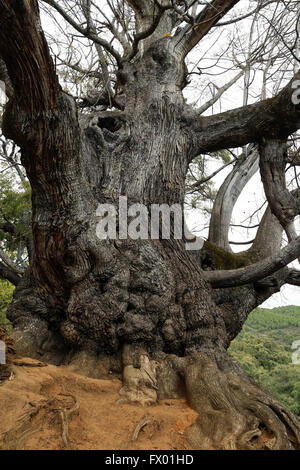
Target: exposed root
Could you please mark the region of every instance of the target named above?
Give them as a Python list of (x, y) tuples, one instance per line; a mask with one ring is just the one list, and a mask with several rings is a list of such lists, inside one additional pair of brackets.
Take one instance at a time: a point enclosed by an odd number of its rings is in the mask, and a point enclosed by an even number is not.
[(15, 359), (14, 361), (13, 359), (13, 365), (21, 367), (23, 366), (26, 367), (47, 367), (47, 364), (43, 362), (32, 360), (19, 360)]
[(300, 448), (300, 420), (268, 393), (257, 386), (251, 379), (228, 368), (228, 360), (226, 370), (221, 370), (216, 363), (204, 354), (198, 353), (186, 359), (185, 378), (188, 398), (190, 404), (199, 414), (198, 420), (186, 431), (185, 437), (195, 449), (259, 449), (284, 450)]
[[(37, 404), (31, 402), (29, 405), (33, 408), (23, 414), (18, 420), (16, 425), (8, 431), (3, 434), (0, 439), (2, 443), (0, 448), (3, 450), (24, 450), (27, 441), (30, 436), (42, 430), (46, 423), (52, 421), (53, 414), (59, 413), (62, 425), (62, 448), (69, 448), (69, 430), (68, 421), (69, 417), (79, 409), (79, 402), (74, 395), (66, 394), (60, 394), (42, 403)], [(66, 397), (71, 398), (74, 403), (70, 408), (64, 403)], [(57, 407), (57, 405), (63, 405), (63, 407)]]
[[(163, 383), (163, 396), (168, 395), (171, 391), (177, 393), (175, 385), (180, 385), (182, 381), (174, 379), (174, 374), (180, 375), (184, 380), (187, 398), (190, 405), (199, 415), (195, 423), (186, 430), (185, 438), (192, 447), (199, 450), (210, 449), (230, 450), (249, 449), (291, 450), (300, 448), (300, 420), (266, 391), (262, 389), (251, 379), (244, 374), (238, 363), (224, 353), (218, 355), (218, 363), (205, 353), (198, 353), (182, 358), (172, 355), (162, 355), (160, 363), (150, 360), (147, 354), (143, 351), (127, 346), (124, 351), (124, 385), (120, 392), (123, 401), (139, 403), (143, 405), (155, 404), (162, 391), (157, 388), (162, 382), (161, 374), (170, 384)], [(147, 414), (134, 431), (138, 434), (147, 423)], [(173, 372), (167, 375), (166, 368)], [(140, 368), (133, 367), (139, 362)]]
[(147, 412), (140, 420), (134, 429), (132, 434), (132, 438), (128, 441), (123, 442), (120, 448), (122, 450), (135, 449), (136, 443), (139, 437), (141, 431), (147, 426), (147, 432), (146, 430), (147, 438), (151, 441), (152, 437), (160, 430), (161, 422), (157, 420)]
[(13, 376), (13, 373), (11, 369), (10, 364), (12, 362), (12, 358), (15, 354), (14, 343), (12, 339), (7, 334), (5, 329), (1, 327), (0, 328), (0, 341), (5, 343), (5, 351), (1, 351), (5, 353), (5, 362), (7, 363), (0, 363), (0, 385), (5, 382), (4, 381), (8, 380), (12, 380)]
[(147, 413), (140, 421), (135, 428), (131, 441), (136, 441), (140, 432), (143, 428), (145, 426), (151, 422), (151, 418), (149, 414)]
[(74, 395), (66, 395), (65, 393), (65, 396), (69, 396), (73, 398), (74, 402), (74, 406), (69, 409), (66, 408), (55, 410), (59, 412), (60, 417), (62, 425), (62, 438), (63, 446), (65, 449), (69, 448), (69, 426), (68, 421), (70, 416), (74, 413), (79, 410), (80, 405), (79, 402)]

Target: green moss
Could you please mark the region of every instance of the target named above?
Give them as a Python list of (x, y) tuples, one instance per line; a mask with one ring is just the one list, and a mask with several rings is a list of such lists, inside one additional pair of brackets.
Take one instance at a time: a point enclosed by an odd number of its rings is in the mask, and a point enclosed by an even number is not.
[(204, 246), (211, 255), (213, 260), (213, 263), (217, 269), (227, 270), (240, 268), (252, 264), (255, 260), (253, 254), (241, 254), (231, 253), (211, 243), (206, 241), (204, 244)]

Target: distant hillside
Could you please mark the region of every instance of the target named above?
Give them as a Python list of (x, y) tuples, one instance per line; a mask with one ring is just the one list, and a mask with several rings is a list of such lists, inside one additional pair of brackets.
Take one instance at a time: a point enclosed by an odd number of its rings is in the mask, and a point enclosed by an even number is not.
[(292, 346), (293, 342), (300, 340), (300, 306), (288, 306), (271, 309), (256, 309), (251, 313), (240, 334), (232, 343), (229, 350), (230, 354), (238, 360), (243, 366), (246, 373), (251, 376), (264, 388), (268, 390), (291, 409), (295, 413), (300, 415), (300, 364), (293, 364), (292, 361)]

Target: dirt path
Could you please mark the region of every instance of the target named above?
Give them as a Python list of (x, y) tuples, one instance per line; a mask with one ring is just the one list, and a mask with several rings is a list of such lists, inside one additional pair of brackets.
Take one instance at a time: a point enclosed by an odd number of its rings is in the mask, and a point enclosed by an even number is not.
[[(117, 450), (121, 449), (136, 450), (169, 450), (190, 448), (183, 438), (184, 429), (195, 421), (197, 414), (189, 408), (184, 400), (165, 400), (154, 406), (144, 408), (130, 404), (118, 403), (118, 392), (121, 386), (120, 380), (114, 377), (108, 380), (91, 379), (71, 372), (67, 367), (57, 367), (50, 365), (43, 367), (37, 367), (37, 362), (30, 359), (22, 359), (23, 364), (12, 366), (13, 374), (11, 379), (0, 385), (0, 449), (39, 449), (44, 450), (64, 449)], [(25, 366), (26, 362), (31, 362), (35, 366)]]

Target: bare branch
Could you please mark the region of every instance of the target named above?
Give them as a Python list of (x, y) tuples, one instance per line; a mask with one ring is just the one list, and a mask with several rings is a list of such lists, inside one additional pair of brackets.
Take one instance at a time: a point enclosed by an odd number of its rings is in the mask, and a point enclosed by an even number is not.
[(269, 0), (271, 1), (266, 1), (266, 3), (259, 5), (259, 4), (252, 10), (243, 15), (233, 18), (227, 21), (222, 22), (218, 22), (215, 26), (216, 27), (220, 27), (232, 24), (239, 22), (244, 19), (248, 18), (254, 14), (265, 8), (267, 6), (278, 1), (279, 0)]
[(0, 258), (5, 265), (11, 270), (18, 274), (22, 274), (24, 273), (24, 269), (18, 267), (9, 257), (0, 247)]

